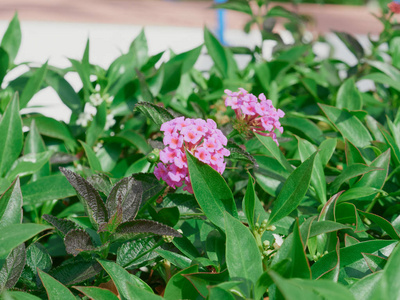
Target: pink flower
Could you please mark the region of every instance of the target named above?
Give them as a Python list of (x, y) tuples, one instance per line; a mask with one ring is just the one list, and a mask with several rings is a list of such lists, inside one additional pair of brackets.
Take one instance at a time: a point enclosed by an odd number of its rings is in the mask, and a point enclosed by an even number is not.
[(225, 105), (234, 109), (236, 115), (237, 121), (234, 127), (241, 133), (253, 132), (265, 136), (271, 136), (278, 146), (277, 138), (274, 132), (276, 128), (281, 133), (283, 133), (283, 128), (278, 120), (285, 115), (283, 111), (274, 107), (271, 100), (267, 100), (264, 94), (260, 94), (258, 98), (252, 94), (250, 94), (242, 88), (239, 88), (239, 92), (232, 92), (229, 90), (225, 90), (227, 97), (225, 101)]
[(393, 12), (395, 14), (399, 14), (400, 12), (400, 1), (393, 1), (387, 5), (391, 12)]
[(201, 161), (208, 164), (222, 174), (225, 169), (226, 164), (223, 157), (230, 156), (230, 151), (223, 147), (227, 145), (227, 139), (219, 129), (217, 129), (217, 125), (213, 120), (209, 119), (205, 121), (201, 119), (192, 119), (181, 117), (167, 122), (162, 125), (160, 130), (164, 132), (163, 142), (166, 146), (160, 153), (160, 158), (161, 162), (155, 167), (154, 173), (158, 180), (162, 179), (171, 187), (175, 188), (183, 186), (183, 190), (193, 193), (189, 174), (186, 154), (186, 150), (190, 152)]

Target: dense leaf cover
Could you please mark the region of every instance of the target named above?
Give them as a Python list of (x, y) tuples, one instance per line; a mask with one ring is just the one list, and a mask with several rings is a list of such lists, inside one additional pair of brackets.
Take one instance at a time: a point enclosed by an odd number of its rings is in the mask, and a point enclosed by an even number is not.
[[(246, 1), (227, 1), (221, 6), (248, 14), (252, 18), (245, 30), (256, 23), (264, 40), (277, 40), (271, 60), (264, 60), (262, 45), (254, 49), (224, 47), (206, 27), (204, 37), (205, 45), (180, 54), (170, 53), (169, 60), (162, 60), (163, 52), (150, 57), (144, 31), (135, 38), (129, 49), (105, 69), (90, 62), (88, 41), (81, 60), (71, 60), (70, 68), (60, 69), (46, 63), (37, 69), (28, 63), (29, 71), (10, 81), (8, 77), (19, 65), (14, 64), (21, 42), (21, 30), (16, 14), (2, 39), (0, 49), (0, 218), (0, 297), (11, 299), (262, 299), (399, 299), (400, 181), (400, 30), (383, 2), (384, 12), (378, 17), (384, 28), (379, 38), (370, 38), (371, 46), (367, 51), (352, 35), (341, 32), (335, 33), (358, 62), (354, 66), (333, 58), (318, 58), (313, 51), (314, 41), (304, 39), (304, 18), (279, 7), (260, 11), (266, 14), (257, 15)], [(72, 112), (70, 122), (62, 122), (38, 113), (20, 113), (36, 93), (45, 88), (53, 89)], [(171, 120), (202, 120), (189, 124), (208, 124), (223, 142), (219, 142), (210, 134), (204, 142), (193, 133), (183, 138), (171, 131), (165, 140)], [(252, 107), (243, 104), (244, 113), (234, 107), (239, 88), (249, 91), (278, 116), (267, 125), (262, 106), (254, 99)], [(284, 17), (295, 43), (286, 46), (270, 25), (277, 17)], [(174, 151), (179, 143), (181, 161), (171, 157), (170, 177), (157, 175), (161, 156)], [(192, 188), (188, 193), (181, 184), (168, 184), (159, 178), (175, 178), (185, 164), (185, 178)], [(201, 70), (194, 66), (204, 49), (215, 64), (208, 70)], [(65, 78), (68, 73), (78, 73), (83, 88), (76, 92)], [(210, 162), (220, 149), (225, 149), (218, 162), (223, 169)], [(238, 68), (237, 59), (247, 59), (245, 68)], [(199, 145), (216, 149), (202, 154)], [(179, 126), (179, 134), (187, 132)], [(360, 88), (367, 81), (368, 88)]]

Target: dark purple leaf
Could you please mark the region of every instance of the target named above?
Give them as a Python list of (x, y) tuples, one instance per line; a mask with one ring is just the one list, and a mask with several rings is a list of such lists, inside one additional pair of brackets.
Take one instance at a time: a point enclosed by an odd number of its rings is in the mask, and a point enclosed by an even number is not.
[(99, 194), (91, 184), (86, 180), (77, 174), (67, 169), (60, 167), (60, 171), (65, 175), (67, 179), (77, 192), (82, 203), (85, 208), (85, 210), (89, 217), (93, 226), (97, 229), (98, 225), (108, 220), (108, 216), (106, 208), (102, 199)]
[(87, 233), (83, 230), (79, 229), (75, 229), (68, 232), (64, 239), (65, 246), (67, 253), (71, 254), (75, 256), (79, 254), (80, 252), (85, 251), (89, 251), (94, 250), (93, 242), (92, 242), (91, 238), (88, 233)]
[(122, 223), (117, 229), (113, 237), (115, 239), (119, 239), (123, 238), (128, 239), (133, 238), (137, 236), (141, 236), (150, 234), (171, 236), (176, 237), (181, 237), (180, 233), (174, 229), (168, 226), (154, 221), (148, 220), (136, 220), (128, 222)]
[(75, 229), (77, 228), (77, 224), (72, 221), (65, 219), (60, 219), (54, 216), (46, 214), (45, 213), (42, 217), (43, 219), (55, 227), (61, 234), (64, 237), (70, 230)]
[(26, 262), (26, 252), (24, 242), (16, 248), (8, 255), (4, 264), (0, 270), (0, 293), (4, 289), (10, 289), (14, 287), (22, 273)]

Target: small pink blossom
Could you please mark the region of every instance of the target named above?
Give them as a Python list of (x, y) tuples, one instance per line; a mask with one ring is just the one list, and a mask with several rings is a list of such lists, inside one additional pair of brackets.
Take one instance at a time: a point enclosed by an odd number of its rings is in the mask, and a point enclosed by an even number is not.
[(239, 92), (232, 92), (229, 90), (225, 90), (227, 97), (225, 101), (225, 105), (234, 109), (237, 119), (237, 123), (235, 127), (239, 132), (246, 133), (250, 131), (265, 136), (271, 136), (278, 146), (278, 141), (274, 132), (276, 128), (281, 133), (283, 133), (283, 128), (278, 120), (285, 115), (283, 111), (274, 107), (271, 100), (267, 100), (264, 94), (260, 94), (258, 98), (252, 94), (248, 93), (244, 88), (239, 88)]
[(230, 151), (223, 147), (227, 145), (227, 139), (219, 129), (217, 129), (217, 125), (213, 120), (209, 119), (205, 121), (201, 119), (192, 119), (181, 117), (167, 122), (162, 125), (160, 130), (164, 132), (163, 142), (166, 146), (160, 153), (160, 158), (161, 162), (155, 167), (154, 173), (158, 180), (162, 179), (170, 186), (174, 188), (183, 186), (183, 190), (193, 193), (188, 170), (186, 151), (190, 152), (201, 161), (208, 164), (217, 171), (222, 174), (225, 169), (226, 165), (223, 158), (230, 155)]
[(396, 14), (400, 14), (400, 1), (392, 1), (392, 2), (388, 4), (388, 7), (392, 13)]

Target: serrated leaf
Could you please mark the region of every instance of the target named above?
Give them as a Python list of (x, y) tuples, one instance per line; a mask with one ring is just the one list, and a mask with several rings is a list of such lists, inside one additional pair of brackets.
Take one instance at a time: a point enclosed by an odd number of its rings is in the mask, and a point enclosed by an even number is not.
[(110, 178), (106, 175), (102, 173), (98, 173), (100, 174), (95, 174), (87, 178), (87, 181), (93, 185), (93, 188), (94, 186), (96, 190), (100, 191), (107, 196), (109, 195), (112, 188), (112, 184)]
[(118, 249), (116, 263), (126, 268), (131, 268), (139, 265), (147, 261), (155, 258), (158, 256), (157, 253), (152, 250), (158, 247), (153, 237), (146, 238), (140, 239), (125, 243)]
[(160, 235), (164, 235), (176, 237), (181, 237), (181, 234), (179, 232), (172, 228), (163, 224), (154, 221), (148, 220), (136, 220), (123, 223), (118, 227), (114, 233), (111, 238), (116, 239), (128, 239), (133, 238), (139, 236), (151, 234)]
[(135, 108), (145, 115), (145, 116), (153, 121), (157, 126), (161, 126), (162, 124), (171, 120), (175, 118), (166, 109), (151, 103), (145, 102), (141, 102), (137, 104), (136, 104)]
[(91, 184), (86, 180), (77, 174), (67, 169), (60, 167), (60, 171), (65, 175), (67, 179), (77, 192), (86, 212), (90, 219), (93, 226), (98, 229), (99, 224), (106, 222), (108, 219), (108, 214), (104, 203), (99, 194)]
[(78, 229), (74, 229), (69, 231), (66, 235), (64, 239), (65, 247), (68, 254), (71, 254), (75, 256), (79, 254), (80, 252), (85, 251), (89, 251), (94, 250), (94, 248), (92, 240), (89, 234), (84, 231), (85, 230)]
[(132, 177), (126, 177), (121, 180), (114, 185), (108, 197), (106, 202), (106, 206), (109, 216), (113, 215), (117, 210), (119, 206), (122, 211), (122, 222), (132, 221), (136, 216), (140, 207), (142, 200), (143, 191), (143, 187), (141, 182), (136, 180)]
[(102, 269), (98, 262), (94, 261), (85, 261), (79, 258), (79, 256), (71, 260), (65, 262), (60, 266), (56, 268), (51, 270), (50, 274), (55, 278), (61, 282), (66, 285), (78, 284), (96, 276)]
[(41, 244), (37, 243), (33, 243), (27, 248), (26, 255), (26, 263), (30, 268), (34, 274), (37, 274), (37, 269), (39, 269), (45, 272), (47, 272), (51, 269), (52, 265), (52, 260), (47, 250)]
[(12, 289), (17, 282), (23, 271), (26, 261), (26, 256), (25, 245), (21, 244), (12, 251), (7, 257), (4, 264), (0, 270), (0, 293), (5, 289)]
[(242, 161), (246, 163), (248, 163), (254, 166), (254, 167), (258, 167), (258, 165), (254, 157), (249, 153), (244, 150), (238, 145), (235, 143), (231, 141), (230, 140), (227, 144), (226, 148), (230, 151), (229, 159), (234, 160)]

